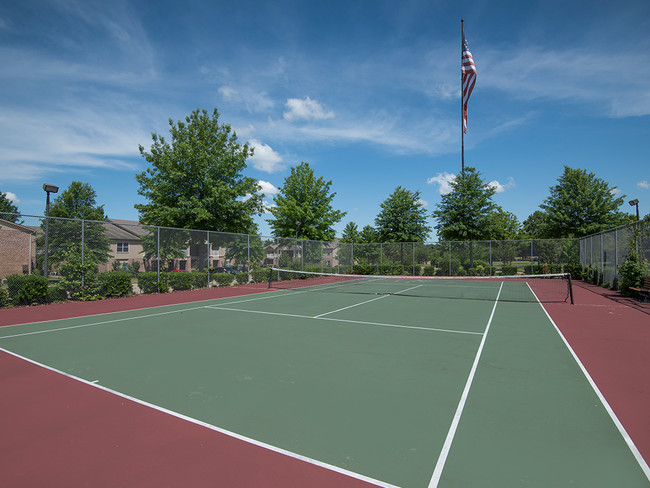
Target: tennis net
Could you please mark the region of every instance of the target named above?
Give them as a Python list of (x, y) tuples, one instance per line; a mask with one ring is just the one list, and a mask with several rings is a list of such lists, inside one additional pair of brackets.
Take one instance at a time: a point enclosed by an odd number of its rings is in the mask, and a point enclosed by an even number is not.
[(272, 268), (269, 275), (269, 288), (276, 289), (367, 294), (459, 299), (492, 300), (519, 302), (573, 302), (570, 274), (558, 274), (474, 277), (402, 276), (356, 275), (309, 272)]

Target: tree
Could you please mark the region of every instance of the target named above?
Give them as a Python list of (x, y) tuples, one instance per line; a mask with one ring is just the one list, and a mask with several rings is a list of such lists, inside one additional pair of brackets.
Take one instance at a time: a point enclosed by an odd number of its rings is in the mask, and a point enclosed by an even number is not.
[(487, 240), (491, 238), (494, 229), (495, 221), (492, 217), (497, 208), (492, 199), (496, 189), (482, 180), (479, 171), (472, 167), (466, 167), (464, 171), (450, 182), (452, 192), (441, 196), (441, 200), (433, 214), (438, 223), (435, 227), (442, 239), (449, 241), (464, 241)]
[[(96, 192), (90, 184), (74, 181), (53, 202), (50, 206), (49, 214), (51, 218), (49, 224), (49, 242), (48, 263), (54, 265), (62, 261), (73, 259), (70, 253), (77, 254), (81, 263), (82, 241), (84, 245), (83, 251), (84, 263), (104, 263), (108, 261), (110, 249), (104, 226), (101, 222), (106, 220), (103, 205), (97, 205), (96, 198)], [(39, 246), (44, 244), (44, 236), (38, 239)], [(40, 227), (45, 228), (44, 221)]]
[(535, 238), (542, 239), (547, 238), (548, 234), (547, 227), (547, 221), (548, 215), (540, 210), (537, 210), (526, 219), (523, 223), (523, 227), (521, 235), (526, 238)]
[(9, 214), (15, 214), (20, 213), (18, 209), (12, 202), (8, 197), (6, 193), (0, 192), (0, 218), (15, 223), (20, 224), (18, 215), (6, 215)]
[(336, 193), (330, 193), (331, 180), (326, 182), (323, 177), (315, 177), (314, 172), (305, 161), (296, 167), (292, 167), (290, 174), (285, 180), (283, 185), (274, 199), (275, 206), (270, 208), (273, 218), (267, 220), (275, 237), (297, 238), (321, 241), (330, 241), (335, 237), (334, 224), (339, 223), (346, 213), (335, 209), (331, 205)]
[(493, 231), (490, 238), (499, 242), (492, 243), (491, 251), (494, 257), (505, 265), (510, 265), (517, 253), (518, 245), (521, 241), (514, 242), (520, 236), (521, 225), (516, 217), (513, 213), (505, 211), (498, 205), (492, 215), (492, 224)]
[(360, 234), (361, 242), (370, 244), (371, 243), (379, 243), (379, 237), (377, 232), (375, 228), (369, 225), (365, 225), (362, 230)]
[(617, 209), (624, 203), (625, 194), (617, 198), (613, 192), (617, 187), (610, 187), (608, 183), (602, 179), (597, 178), (595, 174), (582, 169), (574, 169), (565, 165), (563, 174), (558, 178), (558, 184), (550, 188), (550, 195), (539, 207), (547, 213), (547, 237), (557, 238), (564, 237), (576, 238), (599, 232), (628, 222), (631, 218)]
[(140, 186), (138, 193), (146, 198), (150, 203), (135, 205), (143, 224), (239, 233), (247, 233), (254, 228), (253, 216), (261, 213), (263, 209), (262, 196), (258, 194), (260, 187), (254, 178), (242, 176), (247, 158), (253, 154), (253, 149), (246, 144), (240, 146), (230, 124), (219, 124), (219, 113), (216, 108), (210, 116), (206, 110), (197, 109), (185, 118), (185, 122), (169, 120), (171, 143), (157, 133), (152, 133), (153, 142), (149, 153), (140, 145), (140, 153), (151, 166), (135, 177)]
[(341, 237), (340, 242), (347, 243), (353, 243), (361, 241), (361, 234), (356, 223), (352, 222), (349, 222), (344, 229)]
[(375, 224), (380, 242), (421, 242), (425, 240), (431, 230), (426, 224), (426, 212), (420, 200), (420, 192), (413, 192), (398, 185), (395, 190), (381, 205), (381, 210), (375, 220)]

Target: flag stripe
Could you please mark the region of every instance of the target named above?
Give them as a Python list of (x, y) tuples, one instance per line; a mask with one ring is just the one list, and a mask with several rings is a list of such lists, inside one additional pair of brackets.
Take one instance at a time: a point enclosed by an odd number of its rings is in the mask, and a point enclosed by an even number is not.
[(461, 59), (462, 73), (462, 93), (463, 115), (463, 130), (465, 134), (467, 131), (467, 105), (475, 84), (477, 76), (477, 72), (471, 52), (469, 50), (466, 38), (463, 33), (462, 44), (462, 55)]

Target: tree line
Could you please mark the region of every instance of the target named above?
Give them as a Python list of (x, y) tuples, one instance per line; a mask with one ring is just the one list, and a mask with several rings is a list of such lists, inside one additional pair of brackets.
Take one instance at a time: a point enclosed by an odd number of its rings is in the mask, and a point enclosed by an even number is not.
[[(139, 146), (140, 153), (149, 165), (144, 172), (134, 175), (139, 185), (138, 193), (148, 201), (137, 205), (140, 224), (247, 234), (260, 234), (254, 217), (267, 211), (271, 217), (267, 219), (274, 237), (330, 241), (335, 237), (334, 227), (346, 217), (346, 212), (334, 208), (333, 203), (336, 193), (331, 190), (332, 182), (317, 176), (306, 161), (292, 168), (273, 200), (273, 205), (265, 210), (260, 185), (254, 178), (243, 175), (247, 160), (255, 153), (248, 143), (240, 143), (231, 125), (219, 122), (220, 115), (216, 107), (212, 113), (197, 109), (180, 121), (169, 120), (169, 137), (153, 133), (150, 149)], [(593, 173), (565, 166), (563, 172), (538, 210), (521, 223), (514, 214), (503, 209), (494, 202), (495, 188), (486, 182), (475, 167), (467, 167), (450, 182), (451, 191), (443, 196), (431, 214), (436, 223), (434, 227), (441, 240), (453, 241), (502, 240), (506, 239), (580, 237), (634, 221), (633, 216), (620, 210), (626, 195), (616, 196), (614, 188)], [(428, 214), (420, 198), (420, 193), (398, 186), (383, 202), (373, 224), (359, 229), (355, 222), (347, 222), (341, 237), (341, 241), (362, 243), (383, 242), (421, 242), (427, 240), (433, 229), (427, 225)], [(51, 216), (99, 220), (106, 220), (102, 206), (97, 205), (95, 192), (87, 183), (75, 182), (55, 199), (50, 212)], [(18, 213), (18, 208), (0, 191), (0, 212)], [(99, 262), (107, 258), (107, 243), (97, 241), (94, 247)], [(77, 229), (67, 228), (60, 231), (74, 238)]]

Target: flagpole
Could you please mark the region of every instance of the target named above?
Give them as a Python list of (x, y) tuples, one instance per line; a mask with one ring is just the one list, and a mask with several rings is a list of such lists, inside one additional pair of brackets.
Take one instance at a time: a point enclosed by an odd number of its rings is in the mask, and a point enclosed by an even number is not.
[(462, 157), (461, 164), (461, 172), (464, 172), (464, 117), (463, 94), (463, 74), (462, 67), (463, 61), (463, 44), (462, 40), (464, 37), (464, 19), (461, 19), (461, 78), (460, 76), (461, 82), (461, 130), (461, 153)]

